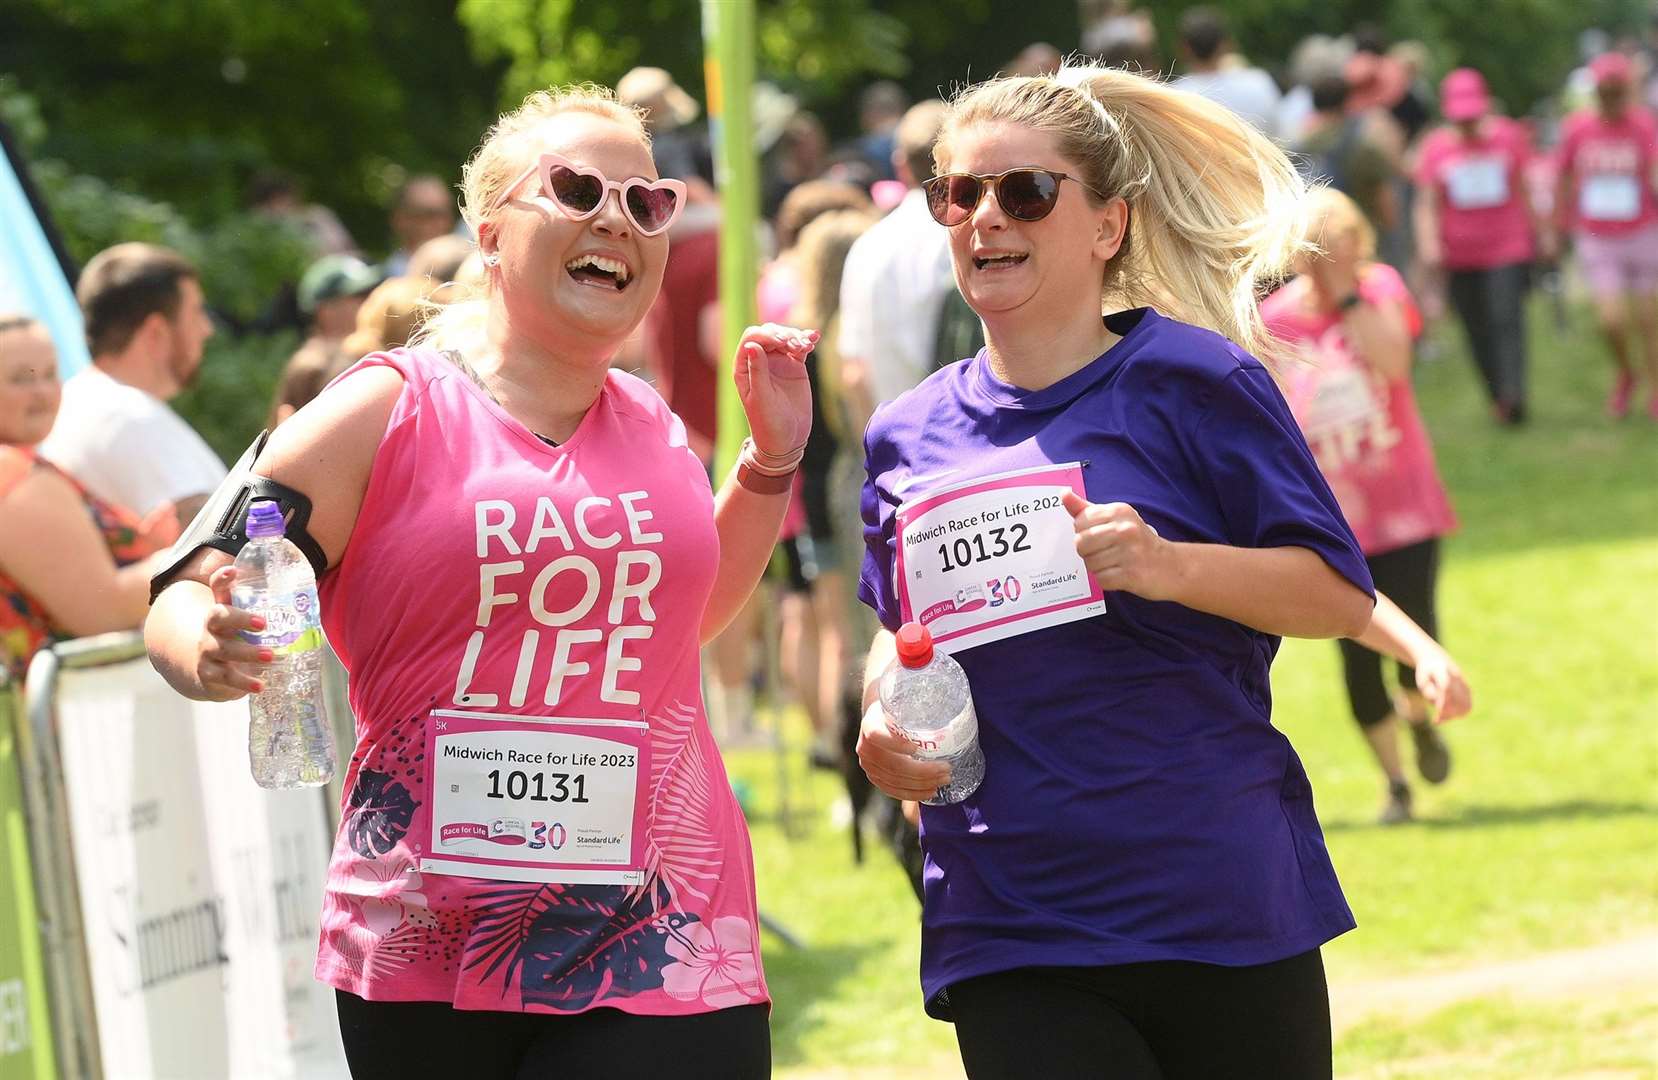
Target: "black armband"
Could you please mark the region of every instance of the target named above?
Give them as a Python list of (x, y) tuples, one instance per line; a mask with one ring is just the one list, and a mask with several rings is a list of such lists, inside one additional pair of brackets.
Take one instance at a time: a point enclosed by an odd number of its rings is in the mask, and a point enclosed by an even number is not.
[(247, 543), (246, 523), (249, 506), (253, 501), (272, 500), (280, 504), (286, 524), (285, 537), (303, 553), (319, 577), (327, 570), (327, 558), (307, 529), (312, 506), (310, 499), (299, 491), (251, 471), (269, 436), (268, 430), (260, 434), (167, 553), (165, 566), (151, 577), (150, 600), (152, 604), (186, 562), (205, 546), (236, 556)]

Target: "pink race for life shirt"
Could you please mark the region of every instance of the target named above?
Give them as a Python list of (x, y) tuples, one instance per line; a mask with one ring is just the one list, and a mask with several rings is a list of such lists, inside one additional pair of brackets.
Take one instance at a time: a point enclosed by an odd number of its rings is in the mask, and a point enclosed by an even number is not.
[(1445, 266), (1453, 270), (1488, 269), (1532, 260), (1534, 253), (1532, 227), (1525, 204), (1526, 169), (1532, 155), (1529, 136), (1524, 126), (1506, 117), (1490, 116), (1482, 121), (1474, 139), (1464, 139), (1457, 127), (1442, 127), (1427, 135), (1420, 150), (1415, 179), (1420, 187), (1434, 192)]
[[(692, 1014), (769, 999), (760, 964), (752, 854), (746, 828), (708, 728), (700, 692), (699, 628), (720, 560), (710, 486), (679, 421), (646, 383), (614, 369), (571, 439), (555, 447), (535, 437), (444, 356), (422, 349), (368, 356), (341, 379), (372, 366), (391, 366), (404, 377), (345, 557), (319, 584), (325, 630), (348, 670), (357, 737), (323, 906), (318, 978), (369, 1000), (425, 1000), (476, 1010), (574, 1012), (602, 1006), (639, 1014)], [(580, 853), (636, 874), (632, 884), (593, 882), (611, 868), (569, 869)]]
[(1631, 107), (1615, 122), (1609, 122), (1593, 109), (1574, 113), (1563, 122), (1561, 141), (1556, 153), (1562, 169), (1570, 169), (1573, 181), (1569, 205), (1563, 209), (1574, 227), (1597, 236), (1615, 237), (1633, 234), (1658, 219), (1658, 197), (1654, 191), (1652, 172), (1658, 153), (1658, 122), (1647, 110)]
[[(1409, 375), (1386, 380), (1354, 353), (1337, 314), (1313, 312), (1303, 304), (1304, 283), (1297, 281), (1278, 290), (1262, 303), (1262, 316), (1269, 330), (1300, 353), (1303, 362), (1289, 362), (1280, 373), (1285, 396), (1366, 557), (1378, 555), (1449, 533), (1457, 523), (1436, 468), (1429, 440), (1416, 405)], [(1421, 318), (1402, 279), (1393, 268), (1377, 262), (1364, 268), (1358, 290), (1367, 303), (1402, 303), (1413, 339), (1421, 330)]]

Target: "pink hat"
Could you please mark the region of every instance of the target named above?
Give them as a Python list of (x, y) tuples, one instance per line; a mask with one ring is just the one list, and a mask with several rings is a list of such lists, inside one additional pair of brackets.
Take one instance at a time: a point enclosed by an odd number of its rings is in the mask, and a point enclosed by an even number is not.
[(1470, 68), (1459, 68), (1449, 73), (1442, 81), (1440, 89), (1440, 108), (1445, 118), (1453, 122), (1475, 121), (1490, 111), (1490, 100), (1485, 80), (1478, 70)]
[(1627, 54), (1616, 51), (1608, 51), (1596, 56), (1588, 65), (1596, 87), (1612, 82), (1629, 83), (1633, 78), (1633, 66)]

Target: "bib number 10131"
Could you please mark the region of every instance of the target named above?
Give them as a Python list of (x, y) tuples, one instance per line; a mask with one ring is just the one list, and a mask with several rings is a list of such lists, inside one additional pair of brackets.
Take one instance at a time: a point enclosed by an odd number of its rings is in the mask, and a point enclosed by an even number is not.
[[(586, 794), (586, 778), (585, 774), (549, 773), (531, 773), (515, 770), (506, 773), (503, 780), (503, 770), (495, 769), (488, 773), (489, 789), (485, 794), (488, 799), (528, 800), (534, 802), (566, 803), (583, 804), (590, 801)], [(552, 791), (548, 791), (549, 781)]]

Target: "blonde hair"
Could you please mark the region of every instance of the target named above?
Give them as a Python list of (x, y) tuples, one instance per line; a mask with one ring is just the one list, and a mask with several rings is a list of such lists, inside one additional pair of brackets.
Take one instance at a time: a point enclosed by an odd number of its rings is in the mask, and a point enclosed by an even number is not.
[(370, 292), (358, 310), (355, 329), (342, 341), (342, 347), (355, 358), (407, 344), (431, 309), (425, 302), (432, 289), (424, 277), (400, 276), (385, 280)]
[(813, 219), (799, 232), (797, 261), (801, 284), (800, 297), (790, 317), (806, 328), (823, 330), (839, 311), (841, 279), (846, 259), (853, 244), (879, 217), (871, 208), (847, 207), (826, 212)]
[[(499, 117), (486, 133), (481, 144), (463, 167), (460, 208), (463, 217), (475, 234), (499, 211), (495, 204), (506, 187), (521, 174), (528, 160), (524, 139), (547, 121), (563, 113), (578, 112), (609, 119), (636, 133), (642, 143), (650, 144), (641, 109), (619, 103), (611, 89), (590, 82), (531, 92), (517, 108)], [(427, 303), (427, 319), (409, 342), (440, 350), (453, 350), (464, 354), (478, 351), (484, 344), (492, 284), (487, 277), (482, 287), (444, 303)]]
[(1358, 205), (1347, 195), (1332, 187), (1322, 186), (1313, 190), (1309, 197), (1305, 238), (1311, 250), (1304, 253), (1308, 257), (1313, 257), (1328, 249), (1327, 239), (1342, 233), (1351, 233), (1358, 238), (1360, 261), (1370, 261), (1375, 258), (1377, 238), (1374, 228)]
[(838, 337), (842, 277), (848, 253), (856, 240), (881, 217), (872, 207), (831, 210), (816, 217), (800, 231), (797, 249), (801, 286), (800, 297), (790, 317), (800, 327), (819, 330), (823, 334), (816, 349), (817, 383), (815, 391), (821, 400), (821, 412), (834, 436), (847, 436), (847, 409), (839, 354), (835, 344)]
[(1081, 180), (1106, 195), (1124, 197), (1129, 207), (1127, 231), (1119, 251), (1106, 266), (1101, 303), (1107, 311), (1149, 305), (1170, 317), (1218, 332), (1265, 361), (1279, 358), (1282, 350), (1263, 325), (1258, 309), (1258, 291), (1282, 276), (1303, 244), (1306, 185), (1279, 147), (1223, 106), (1138, 74), (1089, 64), (1066, 63), (1054, 76), (999, 78), (964, 91), (951, 104), (935, 151), (940, 172), (946, 171), (952, 134), (977, 124), (1012, 123), (1052, 135), (1060, 154), (1077, 165)]

